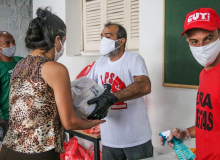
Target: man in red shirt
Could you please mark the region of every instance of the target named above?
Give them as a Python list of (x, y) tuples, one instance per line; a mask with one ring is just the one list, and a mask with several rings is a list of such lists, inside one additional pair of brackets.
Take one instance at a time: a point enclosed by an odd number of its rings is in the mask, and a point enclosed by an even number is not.
[[(187, 38), (186, 40), (189, 44), (190, 49), (194, 57), (204, 68), (201, 72), (199, 78), (199, 87), (197, 95), (196, 109), (196, 113), (195, 126), (190, 127), (186, 129), (175, 129), (171, 130), (170, 139), (174, 136), (183, 140), (191, 138), (196, 138), (196, 160), (220, 160), (220, 122), (219, 118), (220, 114), (220, 53), (220, 18), (214, 10), (210, 8), (201, 8), (191, 12), (187, 14), (184, 25), (184, 29), (185, 29), (181, 35), (182, 36), (186, 33)], [(170, 147), (174, 145), (169, 142)]]

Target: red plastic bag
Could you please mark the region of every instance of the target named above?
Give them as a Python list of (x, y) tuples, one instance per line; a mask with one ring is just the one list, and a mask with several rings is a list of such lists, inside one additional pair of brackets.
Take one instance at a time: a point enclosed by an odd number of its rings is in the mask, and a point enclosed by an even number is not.
[[(94, 160), (94, 146), (91, 146), (88, 150), (86, 155), (85, 160)], [(102, 160), (102, 153), (100, 150), (100, 160)], [(91, 149), (92, 149), (91, 155), (90, 153), (89, 153)]]
[(95, 60), (92, 65), (88, 65), (80, 72), (76, 78), (76, 79), (80, 78), (84, 76), (87, 76), (90, 71), (95, 63)]
[(87, 154), (87, 150), (78, 143), (78, 139), (74, 137), (72, 138), (66, 143), (64, 141), (63, 145), (64, 143), (64, 148), (65, 152), (60, 154), (60, 159), (63, 160), (85, 160), (85, 158)]
[(100, 134), (100, 125), (98, 125), (90, 129), (83, 130), (83, 132), (90, 134), (95, 134), (93, 135), (99, 136)]

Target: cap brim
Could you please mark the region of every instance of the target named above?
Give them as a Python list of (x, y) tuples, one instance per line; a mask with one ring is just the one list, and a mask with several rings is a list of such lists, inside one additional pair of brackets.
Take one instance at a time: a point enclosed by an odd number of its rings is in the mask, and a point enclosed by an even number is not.
[(193, 26), (188, 28), (182, 32), (181, 36), (182, 36), (186, 33), (185, 32), (191, 29), (196, 28), (204, 29), (210, 31), (214, 31), (219, 27), (214, 26), (200, 25), (196, 26)]

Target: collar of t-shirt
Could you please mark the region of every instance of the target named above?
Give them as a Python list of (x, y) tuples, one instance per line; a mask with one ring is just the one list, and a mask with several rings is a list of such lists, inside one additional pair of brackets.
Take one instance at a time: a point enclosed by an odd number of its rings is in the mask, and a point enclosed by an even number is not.
[(123, 60), (125, 56), (126, 52), (126, 50), (123, 54), (118, 60), (114, 61), (110, 61), (110, 58), (108, 56), (108, 63), (112, 65), (115, 65), (123, 61)]

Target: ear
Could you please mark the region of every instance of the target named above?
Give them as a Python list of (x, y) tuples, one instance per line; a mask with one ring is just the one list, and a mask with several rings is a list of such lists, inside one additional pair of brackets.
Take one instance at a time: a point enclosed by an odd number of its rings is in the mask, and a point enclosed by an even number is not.
[(120, 46), (124, 46), (125, 42), (126, 42), (125, 38), (122, 38), (118, 41), (120, 41)]
[(56, 36), (55, 39), (54, 46), (58, 45), (59, 44), (60, 36)]

